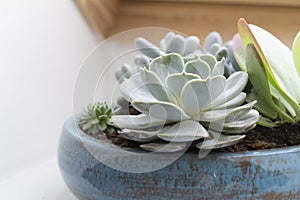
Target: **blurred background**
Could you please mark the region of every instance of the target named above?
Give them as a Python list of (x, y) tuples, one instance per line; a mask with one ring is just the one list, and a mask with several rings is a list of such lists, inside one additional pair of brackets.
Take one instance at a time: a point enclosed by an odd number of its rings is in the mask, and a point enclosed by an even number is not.
[[(198, 35), (202, 41), (211, 30), (220, 32), (225, 41), (230, 40), (237, 31), (236, 24), (239, 17), (244, 17), (249, 22), (260, 26), (270, 31), (290, 47), (296, 34), (300, 29), (300, 0), (153, 0), (29, 0), (25, 1), (19, 0), (4, 1), (0, 2), (0, 131), (0, 198), (9, 199), (74, 199), (69, 196), (63, 196), (67, 191), (60, 179), (56, 164), (56, 154), (59, 137), (64, 121), (73, 113), (72, 106), (72, 100), (74, 84), (82, 62), (89, 53), (98, 43), (115, 34), (129, 29), (141, 27), (160, 27), (173, 29), (188, 35)], [(51, 179), (44, 180), (43, 175), (54, 175)], [(56, 197), (51, 194), (56, 189), (60, 190)], [(18, 193), (12, 190), (18, 186), (22, 186)]]

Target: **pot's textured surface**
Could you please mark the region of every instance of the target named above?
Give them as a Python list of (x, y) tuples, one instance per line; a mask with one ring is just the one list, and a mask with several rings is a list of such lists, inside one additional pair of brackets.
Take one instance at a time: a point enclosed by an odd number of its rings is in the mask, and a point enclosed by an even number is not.
[[(248, 153), (212, 153), (204, 158), (199, 159), (196, 154), (185, 154), (175, 162), (164, 168), (156, 171), (145, 173), (128, 173), (119, 171), (111, 168), (103, 164), (92, 156), (84, 144), (88, 144), (90, 148), (96, 149), (100, 152), (105, 152), (110, 147), (107, 143), (93, 139), (77, 130), (72, 117), (65, 124), (62, 134), (59, 146), (59, 164), (62, 176), (65, 182), (72, 192), (81, 200), (130, 200), (134, 199), (141, 200), (168, 200), (173, 199), (188, 200), (211, 199), (300, 199), (300, 146), (271, 150), (247, 152)], [(129, 165), (135, 164), (130, 162), (125, 158), (117, 162), (124, 162)]]

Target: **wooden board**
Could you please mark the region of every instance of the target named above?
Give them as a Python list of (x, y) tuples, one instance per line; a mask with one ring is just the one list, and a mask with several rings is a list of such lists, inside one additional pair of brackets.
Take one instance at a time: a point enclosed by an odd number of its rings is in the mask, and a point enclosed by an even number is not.
[(147, 1), (166, 2), (195, 2), (200, 3), (225, 4), (246, 5), (257, 5), (276, 6), (292, 6), (292, 7), (296, 6), (300, 6), (300, 0), (144, 0), (142, 1)]
[(113, 35), (122, 31), (134, 28), (151, 26), (158, 27), (170, 28), (189, 35), (192, 34), (198, 35), (202, 39), (211, 31), (217, 31), (221, 33), (225, 40), (229, 40), (237, 31), (237, 20), (241, 17), (245, 18), (250, 23), (256, 24), (270, 31), (277, 36), (289, 46), (291, 46), (293, 39), (298, 31), (300, 30), (300, 7), (290, 7), (247, 5), (223, 4), (216, 4), (200, 2), (184, 2), (180, 1), (176, 2), (163, 2), (151, 1), (128, 0), (124, 1), (121, 1), (114, 25), (110, 30), (108, 35)]

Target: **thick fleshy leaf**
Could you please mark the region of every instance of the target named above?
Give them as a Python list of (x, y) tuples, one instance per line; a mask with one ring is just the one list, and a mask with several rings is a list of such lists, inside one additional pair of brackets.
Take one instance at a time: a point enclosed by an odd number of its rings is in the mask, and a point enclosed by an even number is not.
[(235, 133), (240, 133), (247, 129), (247, 128), (253, 126), (251, 125), (256, 124), (259, 119), (259, 112), (256, 110), (253, 109), (248, 112), (248, 113), (244, 115), (240, 118), (229, 122), (225, 122), (223, 125), (223, 130), (224, 132)]
[(221, 110), (213, 110), (202, 112), (201, 111), (200, 115), (194, 117), (194, 119), (199, 121), (206, 122), (210, 122), (227, 121), (232, 121), (238, 118), (242, 115), (248, 112), (252, 109), (256, 102), (256, 101), (234, 108), (232, 108)]
[(184, 113), (184, 112), (180, 107), (174, 104), (167, 102), (150, 102), (136, 101), (132, 101), (132, 105), (139, 111), (145, 114), (147, 114), (154, 118), (168, 121), (175, 122), (187, 119), (191, 117)]
[(212, 134), (212, 139), (208, 140), (206, 140), (197, 144), (196, 145), (197, 148), (202, 149), (215, 149), (224, 147), (233, 145), (240, 141), (241, 140), (247, 136), (243, 135), (225, 135), (218, 133), (214, 132), (210, 132), (211, 136)]
[(226, 85), (224, 89), (224, 93), (220, 95), (219, 96), (219, 97), (213, 100), (206, 109), (207, 109), (221, 105), (231, 100), (240, 94), (244, 89), (247, 83), (248, 79), (248, 75), (246, 72), (238, 71), (240, 72), (236, 72), (229, 76), (226, 81)]
[(254, 46), (250, 44), (250, 45), (247, 46), (247, 51), (246, 49), (247, 54), (246, 61), (248, 69), (249, 78), (254, 88), (256, 93), (259, 98), (259, 103), (264, 101), (263, 107), (259, 107), (257, 108), (261, 110), (261, 112), (266, 114), (266, 116), (271, 117), (269, 118), (274, 119), (277, 117), (276, 106), (273, 101), (271, 93), (270, 88), (265, 69), (261, 60)]
[(273, 121), (268, 118), (260, 116), (259, 121), (256, 123), (259, 125), (270, 128), (276, 127), (276, 125)]
[(134, 61), (135, 65), (139, 67), (148, 67), (150, 63), (150, 59), (146, 56), (142, 55), (137, 55), (136, 57), (135, 55)]
[(160, 52), (159, 48), (154, 45), (145, 39), (140, 37), (135, 40), (135, 45), (138, 49), (140, 51), (147, 56), (151, 58), (155, 58), (161, 55)]
[(166, 43), (166, 49), (168, 52), (166, 53), (175, 53), (182, 54), (185, 48), (185, 38), (184, 40), (183, 36), (179, 35), (176, 35)]
[(206, 81), (200, 80), (198, 79), (189, 81), (183, 88), (182, 90), (181, 97), (181, 105), (185, 112), (191, 116), (194, 116), (198, 114), (204, 106), (208, 104), (214, 99), (221, 94), (224, 89), (226, 82), (226, 81), (225, 77), (221, 76), (216, 76), (211, 78), (210, 78)]
[(162, 133), (159, 133), (157, 136), (162, 139), (166, 141), (177, 142), (186, 142), (193, 141), (198, 139), (205, 138), (209, 136), (207, 131), (206, 130), (199, 122), (192, 120), (186, 120), (178, 123), (174, 125)]
[(164, 37), (165, 38), (161, 39), (160, 44), (160, 48), (164, 51), (168, 50), (167, 49), (167, 44), (175, 35), (176, 34), (172, 32), (168, 32)]
[(146, 144), (140, 145), (141, 148), (148, 151), (164, 153), (173, 152), (177, 152), (186, 149), (187, 145), (187, 143), (154, 143), (150, 143)]
[(180, 55), (173, 53), (162, 56), (152, 60), (149, 67), (150, 71), (152, 71), (159, 77), (163, 84), (165, 81), (166, 77), (170, 74), (177, 73), (181, 73), (183, 70), (184, 65), (184, 61), (182, 57)]
[(114, 115), (111, 119), (111, 123), (118, 127), (122, 129), (136, 129), (141, 130), (149, 128), (151, 128), (163, 125), (168, 122), (165, 121), (160, 119), (156, 119), (146, 115), (142, 114), (138, 115)]
[(237, 96), (230, 100), (226, 102), (225, 103), (213, 108), (215, 110), (226, 109), (236, 107), (242, 105), (245, 101), (247, 95), (245, 95), (247, 94), (243, 92), (241, 93)]
[(187, 55), (194, 52), (198, 47), (200, 42), (198, 37), (194, 36), (189, 36), (191, 37), (187, 37), (185, 40), (185, 48), (183, 54), (183, 55)]
[(217, 62), (217, 63), (213, 69), (211, 73), (211, 76), (224, 75), (224, 71), (225, 67), (224, 65), (225, 63), (225, 59), (224, 57), (221, 61)]
[(173, 74), (168, 76), (166, 80), (166, 84), (168, 88), (169, 92), (170, 91), (175, 95), (177, 99), (176, 100), (178, 103), (180, 100), (180, 95), (184, 85), (189, 81), (195, 79), (199, 79), (200, 77), (196, 75), (188, 73), (182, 72), (184, 73), (179, 73)]
[(208, 52), (214, 55), (216, 55), (217, 51), (218, 52), (221, 47), (221, 45), (217, 43), (215, 43), (211, 45), (209, 51)]
[(136, 69), (135, 69), (128, 64), (124, 64), (122, 67), (115, 72), (115, 77), (120, 84), (126, 79), (130, 78), (135, 72), (136, 74)]
[(276, 105), (283, 110), (287, 110), (284, 112), (289, 112), (289, 115), (293, 117), (296, 117), (296, 113), (294, 109), (286, 100), (287, 99), (282, 98), (282, 97), (275, 88), (271, 85), (270, 90), (271, 88), (271, 94), (272, 92), (274, 102), (276, 102)]
[(208, 89), (207, 82), (203, 80), (195, 79), (196, 80), (192, 80), (185, 84), (185, 85), (182, 90), (180, 97), (181, 106), (186, 113), (191, 116), (197, 115), (201, 110), (201, 108), (210, 102), (209, 87)]
[(211, 72), (215, 66), (217, 62), (216, 58), (212, 55), (210, 54), (201, 54), (199, 57), (199, 58), (207, 63), (211, 69)]
[(157, 101), (149, 91), (144, 82), (141, 78), (141, 75), (138, 73), (131, 76), (130, 79), (126, 79), (120, 86), (120, 89), (122, 94), (126, 100), (130, 101), (134, 100), (149, 101)]
[(155, 64), (159, 64), (168, 68), (171, 73), (175, 73), (175, 72), (179, 73), (183, 71), (184, 63), (184, 62), (181, 56), (175, 53), (169, 53), (171, 54), (164, 55), (157, 58), (152, 61), (150, 65), (150, 69), (151, 71), (155, 71), (154, 66), (155, 68)]
[(254, 90), (251, 90), (251, 92), (249, 92), (247, 96), (246, 101), (249, 102), (256, 100), (257, 101), (257, 105), (256, 103), (255, 107), (261, 114), (262, 115), (269, 118), (269, 119), (273, 119), (273, 120), (277, 118), (278, 114), (278, 112), (276, 110), (272, 109), (270, 110), (265, 108), (270, 108), (269, 102), (263, 101)]
[(145, 85), (149, 91), (157, 100), (161, 101), (165, 101), (169, 102), (170, 100), (170, 99), (167, 88), (166, 87), (155, 73), (151, 71), (149, 71), (145, 68), (144, 67), (142, 74), (143, 75), (142, 78), (144, 79)]
[(223, 42), (222, 43), (222, 38), (218, 32), (212, 32), (208, 34), (204, 41), (203, 48), (207, 53), (209, 51), (211, 46), (216, 43), (221, 45)]
[(300, 76), (300, 31), (299, 31), (294, 40), (293, 44), (292, 49), (294, 64), (298, 73), (299, 78)]
[(208, 64), (205, 62), (199, 59), (191, 61), (190, 61), (186, 63), (184, 67), (185, 71), (185, 72), (199, 75), (202, 79), (207, 79), (211, 72), (211, 70)]
[(161, 128), (163, 127), (156, 127), (154, 128), (142, 130), (124, 129), (123, 129), (120, 131), (118, 131), (119, 135), (124, 138), (127, 139), (139, 142), (152, 142), (158, 139), (157, 134), (157, 133), (162, 132), (167, 129), (167, 127)]
[(259, 55), (264, 67), (269, 81), (279, 93), (288, 102), (292, 105), (296, 112), (299, 117), (300, 113), (298, 102), (300, 102), (300, 80), (297, 72), (294, 66), (292, 54), (289, 48), (284, 45), (281, 41), (265, 30), (254, 25), (248, 25), (244, 19), (240, 19), (238, 24), (239, 32), (242, 40), (245, 47), (249, 44), (253, 44)]
[(232, 49), (234, 53), (234, 57), (235, 59), (242, 71), (247, 71), (246, 63), (245, 58), (246, 60), (246, 52), (239, 34), (235, 34), (232, 40)]
[(216, 52), (215, 56), (218, 61), (219, 61), (224, 58), (228, 58), (227, 57), (229, 53), (227, 48), (226, 47), (222, 47)]

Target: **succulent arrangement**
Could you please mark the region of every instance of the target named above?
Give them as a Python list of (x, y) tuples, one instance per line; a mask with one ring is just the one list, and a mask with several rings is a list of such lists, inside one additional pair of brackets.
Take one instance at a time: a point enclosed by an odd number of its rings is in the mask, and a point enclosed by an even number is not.
[(268, 127), (273, 127), (285, 122), (296, 123), (300, 118), (300, 56), (300, 33), (296, 36), (292, 51), (267, 31), (254, 25), (249, 25), (241, 18), (238, 23), (239, 31), (232, 40), (224, 44), (220, 35), (216, 32), (210, 33), (204, 41), (203, 48), (199, 50), (200, 42), (196, 36), (185, 37), (171, 32), (166, 34), (158, 47), (144, 38), (137, 38), (135, 42), (137, 48), (142, 54), (135, 58), (136, 67), (125, 64), (116, 71), (115, 76), (119, 83), (122, 96), (118, 101), (118, 106), (124, 109), (130, 105), (141, 114), (135, 115), (127, 115), (115, 113), (107, 104), (97, 104), (89, 106), (80, 122), (83, 131), (93, 135), (100, 134), (108, 127), (114, 127), (120, 136), (126, 139), (141, 143), (140, 147), (148, 151), (163, 152), (174, 152), (186, 149), (192, 143), (200, 149), (211, 149), (225, 147), (236, 143), (245, 137), (245, 133), (252, 129), (258, 124)]

